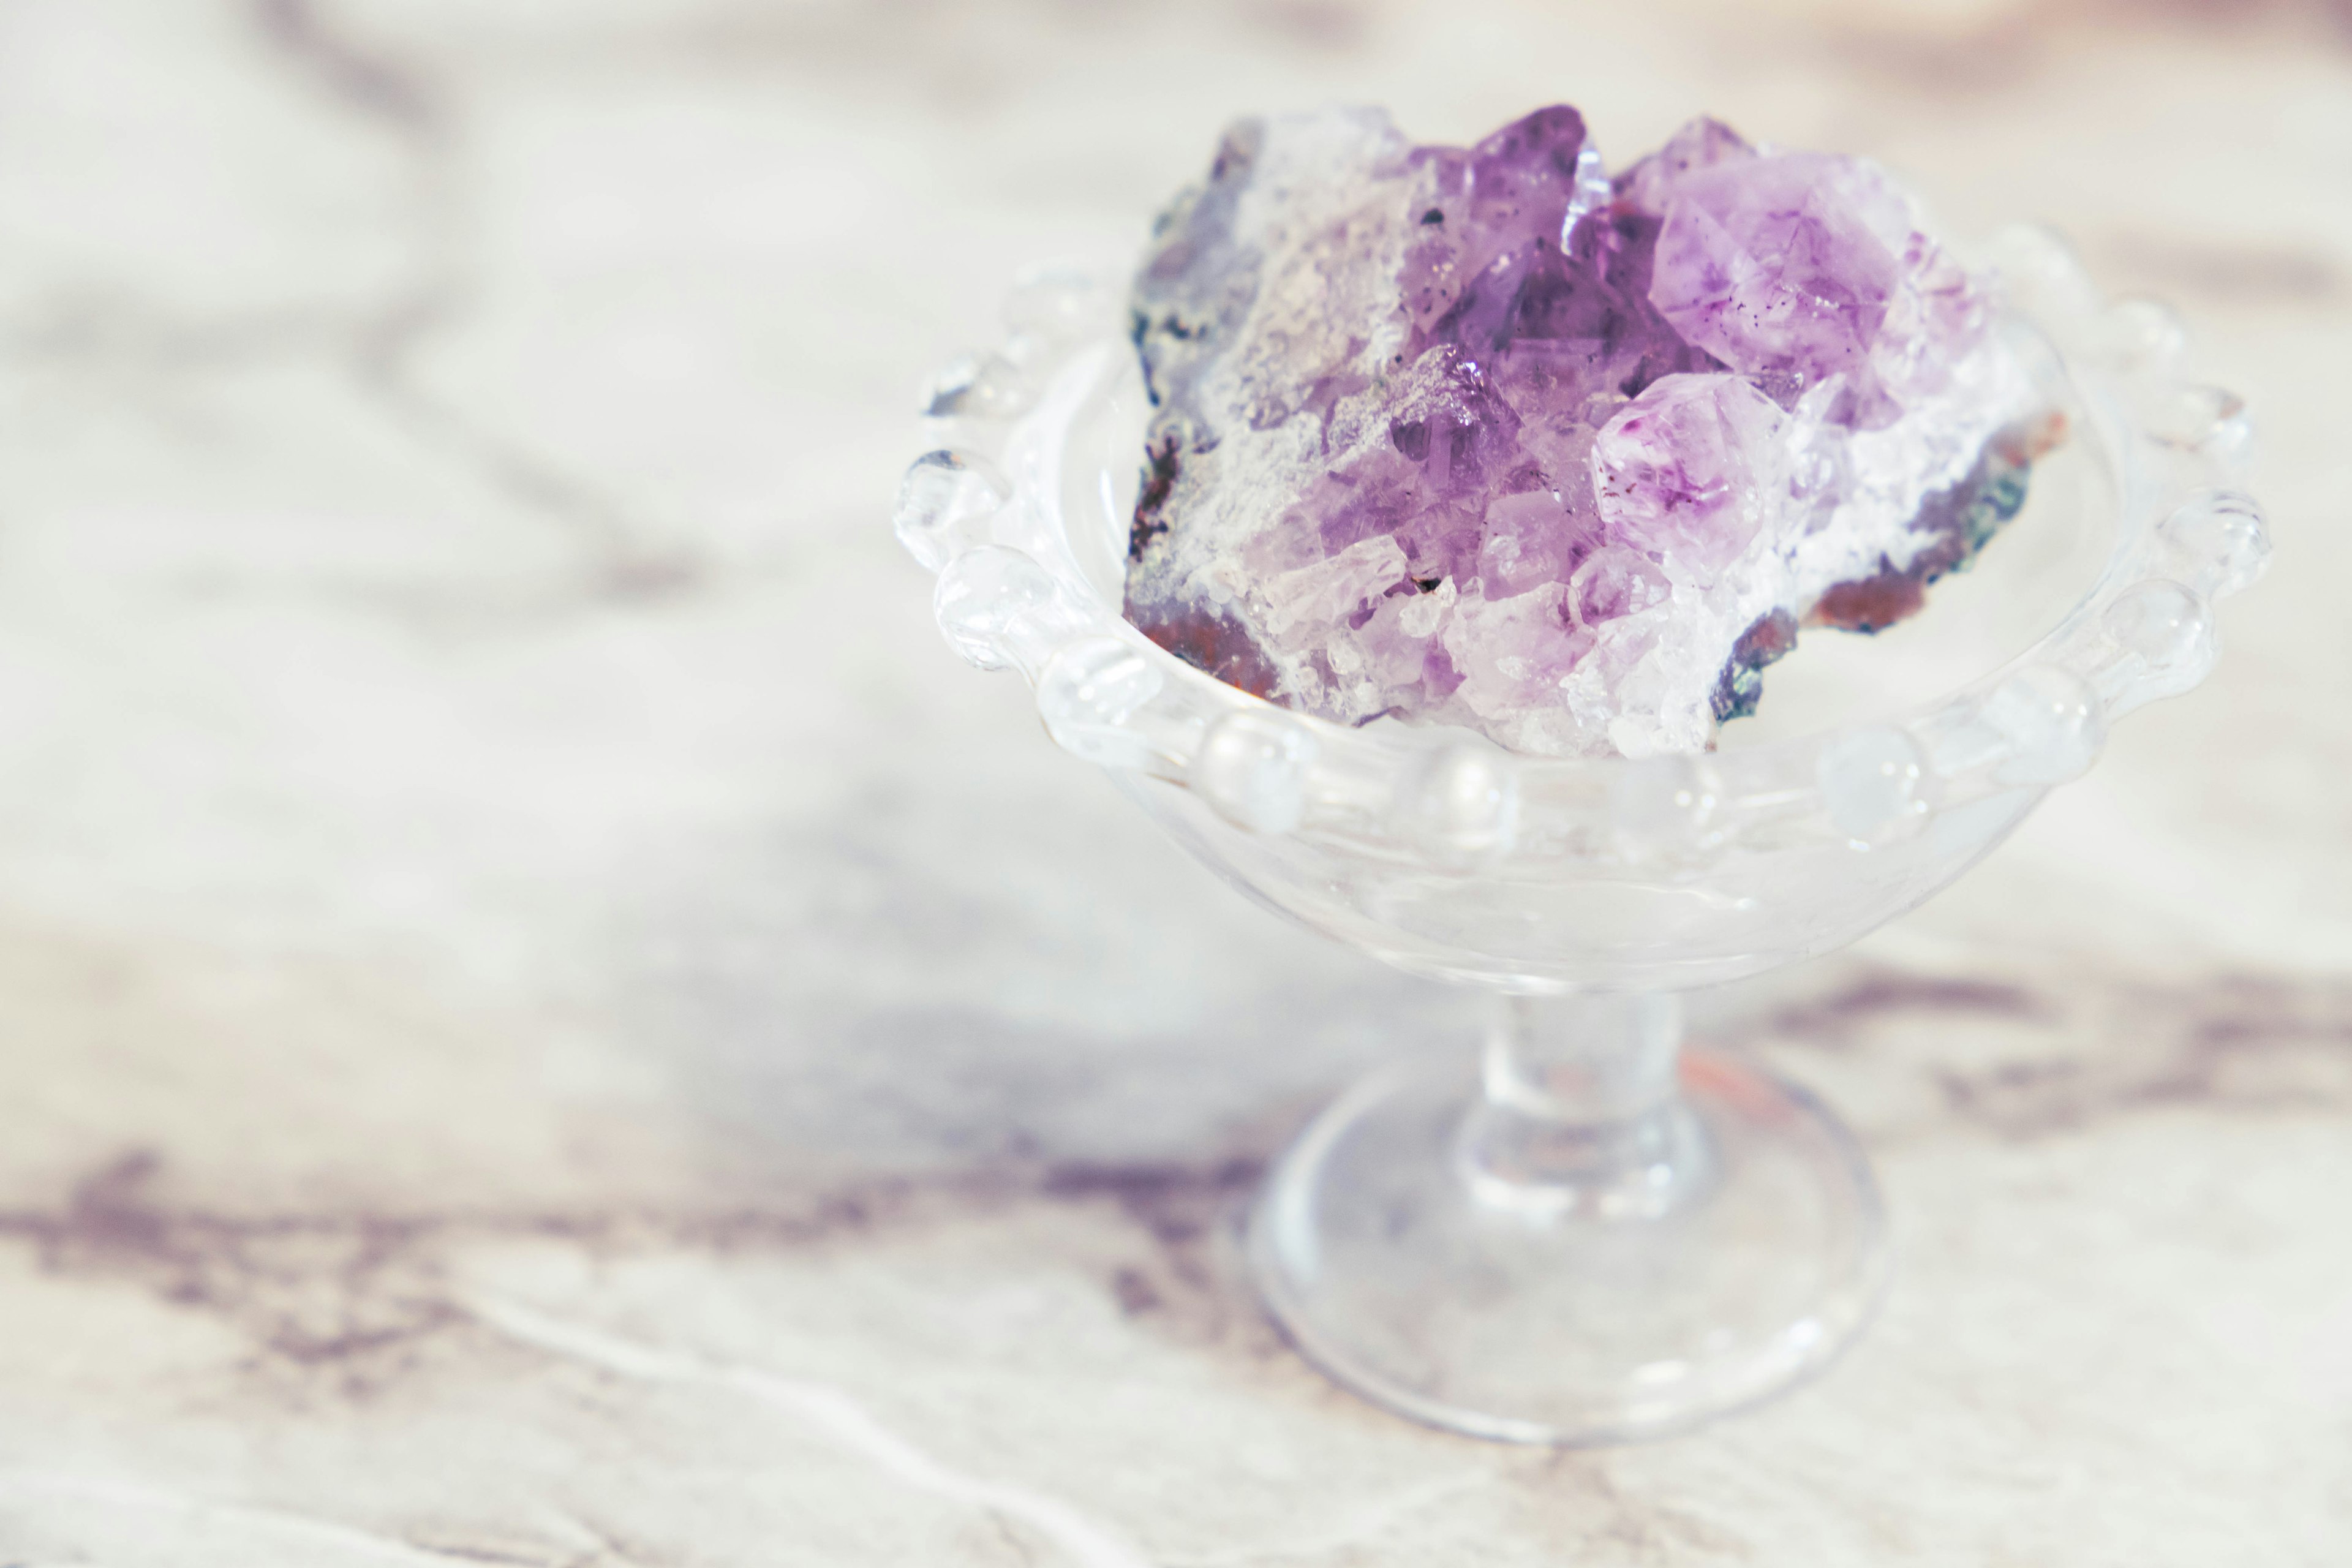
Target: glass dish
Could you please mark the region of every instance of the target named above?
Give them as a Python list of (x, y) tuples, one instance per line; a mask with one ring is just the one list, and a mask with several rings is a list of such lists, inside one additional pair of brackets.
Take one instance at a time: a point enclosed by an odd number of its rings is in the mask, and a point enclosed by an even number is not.
[(1970, 258), (2001, 276), (2003, 324), (2070, 432), (2036, 468), (2028, 505), (1972, 570), (1937, 584), (1921, 616), (1871, 640), (1816, 630), (1768, 675), (1763, 708), (1704, 756), (1598, 761), (1513, 756), (1465, 731), (1391, 722), (1344, 730), (1229, 688), (1152, 645), (1121, 618), (1123, 559), (1143, 446), (1144, 401), (1113, 272), (1047, 268), (1022, 279), (1007, 304), (1008, 342), (949, 368), (926, 401), (931, 447), (908, 471), (896, 512), (898, 536), (937, 580), (934, 608), (950, 644), (976, 667), (1021, 672), (1055, 742), (1108, 773), (1128, 795), (1244, 895), (1406, 971), (1491, 993), (1493, 1021), (1475, 1058), (1401, 1040), (1398, 1061), (1324, 1111), (1276, 1165), (1247, 1224), (1246, 1254), (1269, 1310), (1303, 1353), (1348, 1387), (1425, 1423), (1495, 1438), (1584, 1444), (1661, 1435), (1762, 1400), (1822, 1370), (1865, 1324), (1887, 1277), (1883, 1211), (1865, 1158), (1823, 1106), (1749, 1061), (1682, 1047), (1678, 995), (1832, 951), (1923, 901), (1998, 844), (2048, 792), (2092, 766), (2115, 720), (2201, 681), (2218, 653), (2212, 604), (2258, 577), (2269, 550), (2261, 510), (2241, 489), (2250, 435), (2239, 400), (2183, 375), (2184, 334), (2160, 305), (2105, 300), (2054, 236), (2021, 227)]

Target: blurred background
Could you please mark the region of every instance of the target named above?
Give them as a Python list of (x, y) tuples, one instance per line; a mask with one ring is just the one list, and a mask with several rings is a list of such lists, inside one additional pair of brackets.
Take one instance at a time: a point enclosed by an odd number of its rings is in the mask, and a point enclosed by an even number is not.
[[(0, 0), (0, 1560), (45, 1563), (2345, 1563), (2352, 1542), (2352, 620), (2338, 609), (2352, 484), (2339, 356), (2352, 354), (2352, 9), (2338, 0), (1486, 0), (1123, 5), (1069, 0)], [(1340, 100), (1384, 103), (1419, 141), (1470, 141), (1539, 102), (1574, 101), (1621, 161), (1708, 110), (1756, 138), (1878, 157), (1961, 234), (2023, 216), (2065, 230), (2103, 282), (2181, 308), (2203, 373), (2252, 402), (2278, 566), (2228, 611), (2215, 681), (2122, 725), (2105, 760), (1951, 894), (1849, 954), (1702, 1005), (1705, 1028), (1814, 1082), (1861, 1128), (1888, 1181), (1904, 1272), (1879, 1332), (1831, 1382), (1765, 1415), (1665, 1447), (1569, 1458), (1493, 1450), (1404, 1428), (1327, 1390), (1270, 1340), (1230, 1270), (1216, 1220), (1318, 1097), (1409, 1040), (1462, 1032), (1465, 1003), (1283, 927), (1213, 882), (1040, 732), (1020, 684), (958, 663), (886, 521), (928, 373), (992, 335), (1004, 280), (1040, 257), (1121, 258), (1235, 114)]]

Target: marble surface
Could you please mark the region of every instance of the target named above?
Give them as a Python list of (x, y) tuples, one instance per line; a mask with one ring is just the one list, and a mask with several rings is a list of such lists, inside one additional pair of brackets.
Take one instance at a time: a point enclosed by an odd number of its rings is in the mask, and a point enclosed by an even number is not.
[[(1830, 0), (1143, 5), (826, 0), (8, 0), (0, 5), (0, 1562), (14, 1565), (922, 1564), (1312, 1568), (1920, 1564), (2315, 1568), (2352, 1562), (2352, 619), (2340, 607), (2352, 486), (2340, 389), (2352, 326), (2352, 16), (2315, 0)], [(1457, 139), (1560, 96), (1630, 150), (1706, 106), (1762, 137), (1874, 153), (1907, 173), (1957, 226), (2040, 216), (2067, 227), (2105, 278), (2180, 303), (2212, 374), (2254, 401), (2281, 568), (2229, 611), (2216, 682), (2124, 725), (2105, 762), (1956, 890), (1848, 954), (1704, 1004), (1702, 1027), (1812, 1082), (1862, 1130), (1887, 1184), (1901, 1270), (1882, 1321), (1823, 1384), (1679, 1442), (1572, 1455), (1487, 1447), (1400, 1424), (1328, 1388), (1281, 1348), (1240, 1287), (1224, 1225), (1267, 1151), (1354, 1070), (1468, 1026), (1465, 999), (1388, 975), (1244, 906), (1041, 736), (1018, 683), (955, 663), (882, 521), (922, 374), (989, 325), (1000, 280), (1035, 255), (1120, 255), (1235, 110), (1340, 99), (1388, 101), (1418, 134)]]

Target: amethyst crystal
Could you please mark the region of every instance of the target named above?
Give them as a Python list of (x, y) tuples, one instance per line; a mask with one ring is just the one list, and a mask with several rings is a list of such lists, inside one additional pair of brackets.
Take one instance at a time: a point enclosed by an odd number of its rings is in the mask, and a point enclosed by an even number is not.
[(1708, 120), (1610, 180), (1574, 109), (1534, 112), (1469, 149), (1411, 146), (1381, 112), (1348, 110), (1244, 122), (1229, 132), (1206, 179), (1166, 213), (1133, 289), (1134, 331), (1155, 413), (1130, 542), (1126, 612), (1161, 646), (1237, 686), (1341, 723), (1389, 716), (1470, 726), (1526, 752), (1638, 755), (1705, 748), (1720, 720), (1754, 709), (1762, 665), (1788, 650), (1803, 618), (1872, 631), (1916, 606), (1921, 584), (1964, 561), (2021, 501), (2031, 396), (2021, 370), (1990, 331), (1987, 290), (1919, 232), (1908, 200), (1873, 166), (1852, 159), (1758, 150)]

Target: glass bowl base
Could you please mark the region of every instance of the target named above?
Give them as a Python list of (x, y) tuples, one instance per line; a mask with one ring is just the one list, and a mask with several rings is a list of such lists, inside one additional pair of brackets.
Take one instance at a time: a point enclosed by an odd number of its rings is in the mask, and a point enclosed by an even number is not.
[[(1270, 1313), (1306, 1357), (1350, 1391), (1433, 1426), (1488, 1438), (1554, 1445), (1601, 1444), (1667, 1435), (1768, 1399), (1818, 1373), (1853, 1339), (1873, 1312), (1887, 1275), (1883, 1215), (1874, 1180), (1851, 1134), (1806, 1092), (1740, 1059), (1693, 1051), (1679, 1062), (1675, 1130), (1645, 1177), (1663, 1198), (1650, 1205), (1580, 1202), (1571, 1183), (1514, 1194), (1479, 1173), (1466, 1132), (1479, 1101), (1477, 1072), (1464, 1065), (1411, 1063), (1370, 1079), (1322, 1114), (1279, 1161), (1248, 1222), (1249, 1264)], [(1630, 1173), (1618, 1168), (1605, 1190), (1622, 1193)]]

